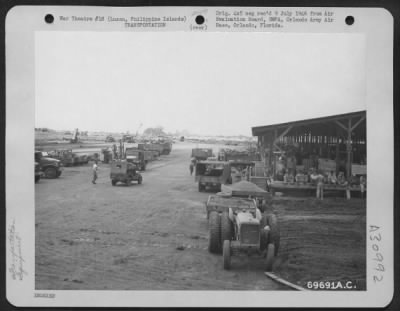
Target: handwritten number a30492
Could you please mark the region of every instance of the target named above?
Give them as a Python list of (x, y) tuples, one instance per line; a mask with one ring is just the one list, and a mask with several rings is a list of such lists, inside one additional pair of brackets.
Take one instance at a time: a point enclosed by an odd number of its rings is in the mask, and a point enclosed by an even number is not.
[(374, 255), (373, 259), (375, 263), (374, 266), (375, 273), (374, 271), (373, 279), (375, 283), (380, 282), (383, 280), (383, 273), (385, 270), (385, 268), (383, 264), (384, 257), (380, 249), (380, 243), (382, 239), (379, 226), (371, 225), (370, 224), (369, 231), (369, 237), (372, 242), (373, 240), (372, 248)]

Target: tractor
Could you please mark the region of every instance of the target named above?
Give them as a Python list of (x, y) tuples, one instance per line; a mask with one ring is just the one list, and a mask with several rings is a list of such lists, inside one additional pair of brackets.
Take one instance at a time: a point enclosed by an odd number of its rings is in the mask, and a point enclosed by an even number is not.
[(227, 270), (231, 268), (231, 257), (245, 254), (249, 256), (254, 255), (259, 255), (265, 257), (265, 267), (266, 271), (272, 271), (272, 267), (279, 248), (280, 234), (277, 218), (275, 214), (266, 212), (262, 213), (258, 207), (255, 199), (249, 198), (233, 197), (229, 195), (222, 194), (218, 195), (211, 195), (208, 200), (206, 205), (209, 224), (209, 243), (208, 248), (211, 253), (223, 253), (223, 267)]
[(122, 182), (128, 185), (130, 185), (132, 181), (137, 181), (138, 184), (142, 184), (143, 179), (141, 174), (138, 172), (137, 168), (134, 164), (129, 162), (126, 160), (113, 160), (111, 163), (111, 167), (110, 176), (112, 185), (115, 186), (118, 182)]

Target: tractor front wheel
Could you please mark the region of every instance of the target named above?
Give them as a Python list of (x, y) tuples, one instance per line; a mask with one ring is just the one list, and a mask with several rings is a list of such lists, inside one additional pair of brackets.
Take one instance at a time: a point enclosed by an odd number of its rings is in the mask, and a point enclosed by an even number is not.
[(138, 180), (138, 184), (142, 184), (142, 176), (139, 176)]
[(261, 225), (260, 240), (260, 250), (263, 251), (267, 248), (269, 232), (264, 230), (265, 226), (269, 225), (268, 224), (268, 222), (267, 215), (263, 214), (261, 221)]
[(220, 217), (219, 213), (215, 212), (211, 212), (209, 216), (209, 244), (208, 246), (209, 252), (214, 253), (220, 253), (221, 249), (220, 237), (221, 233), (221, 226)]
[(280, 230), (277, 218), (275, 214), (269, 214), (267, 217), (267, 223), (270, 228), (270, 230), (268, 240), (268, 244), (272, 243), (275, 247), (275, 256), (277, 256), (279, 248), (280, 242)]
[(231, 266), (231, 243), (229, 240), (225, 240), (223, 244), (223, 267), (225, 270), (229, 270)]
[(233, 234), (233, 228), (231, 220), (229, 218), (228, 212), (223, 212), (221, 215), (221, 245), (223, 245), (224, 241), (227, 240), (232, 240)]
[(275, 248), (274, 244), (270, 243), (267, 248), (266, 265), (266, 271), (271, 272), (272, 270), (273, 265), (275, 257)]

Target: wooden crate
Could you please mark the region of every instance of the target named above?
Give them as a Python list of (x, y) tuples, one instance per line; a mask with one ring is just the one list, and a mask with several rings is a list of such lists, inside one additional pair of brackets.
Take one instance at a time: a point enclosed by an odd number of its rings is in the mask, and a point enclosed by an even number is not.
[(336, 161), (334, 160), (321, 158), (319, 159), (318, 160), (318, 169), (324, 171), (324, 172), (328, 172), (332, 171), (336, 172)]
[(351, 170), (352, 174), (359, 175), (366, 175), (367, 172), (366, 165), (354, 164), (352, 164)]

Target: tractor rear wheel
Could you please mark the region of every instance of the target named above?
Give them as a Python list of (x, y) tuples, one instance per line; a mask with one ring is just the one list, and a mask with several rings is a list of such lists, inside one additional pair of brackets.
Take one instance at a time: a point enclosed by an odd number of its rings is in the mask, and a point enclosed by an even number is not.
[(267, 248), (266, 266), (266, 271), (270, 272), (272, 269), (275, 257), (275, 248), (274, 244), (270, 243)]
[(225, 240), (223, 244), (223, 267), (225, 270), (229, 270), (231, 266), (231, 243), (229, 240)]
[(229, 220), (229, 216), (228, 212), (223, 212), (221, 215), (221, 245), (223, 245), (225, 240), (232, 240), (233, 232), (233, 225), (230, 219)]
[(209, 244), (208, 246), (209, 252), (214, 253), (220, 253), (221, 249), (220, 237), (221, 233), (221, 226), (220, 217), (219, 213), (215, 212), (211, 212), (209, 216)]
[(273, 243), (275, 247), (275, 256), (277, 256), (279, 248), (280, 242), (280, 230), (277, 218), (275, 214), (269, 214), (267, 217), (267, 223), (270, 228), (269, 236), (268, 240), (268, 244)]

